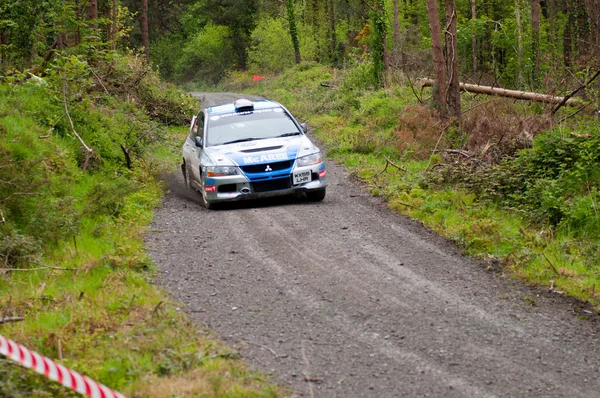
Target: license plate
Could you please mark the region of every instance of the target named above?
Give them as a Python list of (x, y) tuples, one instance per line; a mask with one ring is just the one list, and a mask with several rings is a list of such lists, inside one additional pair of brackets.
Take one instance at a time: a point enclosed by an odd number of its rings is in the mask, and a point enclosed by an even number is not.
[(296, 185), (308, 182), (310, 182), (312, 178), (311, 171), (309, 170), (307, 171), (300, 172), (296, 173), (293, 173), (293, 184)]

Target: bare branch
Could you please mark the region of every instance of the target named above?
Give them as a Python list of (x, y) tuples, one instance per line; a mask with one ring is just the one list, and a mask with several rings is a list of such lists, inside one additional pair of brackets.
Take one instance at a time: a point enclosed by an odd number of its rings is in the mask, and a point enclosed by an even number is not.
[(93, 69), (94, 68), (90, 68), (91, 71), (97, 80), (104, 90), (106, 94), (110, 95), (109, 91), (107, 89), (100, 78)]
[(66, 114), (68, 118), (72, 131), (86, 151), (86, 159), (83, 168), (84, 172), (86, 170), (90, 157), (94, 150), (87, 146), (87, 145), (76, 131), (75, 127), (69, 112), (66, 93), (66, 79), (63, 82), (63, 102)]
[(600, 70), (599, 70), (588, 81), (581, 85), (576, 89), (564, 97), (562, 101), (554, 107), (551, 111), (551, 116), (553, 116), (560, 108), (566, 104), (568, 100), (581, 90), (593, 82), (600, 74)]
[(1, 200), (0, 201), (1, 202), (5, 202), (9, 199), (14, 196), (18, 196), (35, 195), (39, 195), (42, 193), (38, 192), (26, 193), (19, 192), (15, 192), (17, 193), (14, 193)]
[(31, 262), (40, 266), (39, 268), (0, 268), (0, 271), (28, 271), (49, 270), (47, 269), (53, 270), (78, 271), (78, 268), (68, 268), (49, 266), (44, 264), (37, 261), (33, 261)]
[(19, 321), (24, 321), (24, 318), (22, 317), (8, 317), (6, 318), (0, 318), (0, 324), (10, 323), (21, 322)]

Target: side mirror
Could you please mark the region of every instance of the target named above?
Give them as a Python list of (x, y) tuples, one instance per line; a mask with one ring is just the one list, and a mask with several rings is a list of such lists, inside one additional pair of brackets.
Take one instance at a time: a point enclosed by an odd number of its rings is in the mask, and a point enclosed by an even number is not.
[(196, 136), (195, 139), (195, 143), (197, 147), (202, 147), (203, 145), (203, 138), (200, 136)]
[(301, 127), (304, 133), (307, 133), (308, 129), (308, 127), (306, 123), (301, 123)]

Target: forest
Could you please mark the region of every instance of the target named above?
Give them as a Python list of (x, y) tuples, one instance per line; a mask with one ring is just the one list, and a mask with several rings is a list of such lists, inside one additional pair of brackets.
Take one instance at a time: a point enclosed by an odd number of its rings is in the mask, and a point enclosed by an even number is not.
[[(171, 0), (0, 0), (0, 332), (133, 396), (146, 396), (145, 380), (169, 385), (169, 379), (182, 374), (205, 382), (207, 391), (242, 392), (248, 396), (279, 396), (278, 390), (259, 376), (250, 376), (227, 347), (199, 338), (187, 320), (150, 281), (153, 267), (143, 250), (143, 235), (166, 190), (164, 178), (178, 168), (180, 143), (198, 103), (186, 91), (242, 91), (278, 100), (308, 122), (332, 159), (343, 164), (377, 196), (386, 200), (391, 208), (454, 240), (465, 252), (489, 262), (490, 268), (600, 306), (600, 0)], [(16, 367), (0, 366), (0, 389), (7, 397), (66, 395), (66, 391)], [(112, 348), (110, 336), (118, 336), (128, 344)], [(203, 377), (192, 377), (201, 368)]]

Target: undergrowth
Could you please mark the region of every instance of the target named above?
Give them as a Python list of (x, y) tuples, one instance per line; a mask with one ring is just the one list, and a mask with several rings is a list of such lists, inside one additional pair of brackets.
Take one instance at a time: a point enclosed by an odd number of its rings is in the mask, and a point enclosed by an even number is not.
[[(144, 252), (143, 235), (164, 192), (162, 177), (176, 169), (177, 156), (174, 149), (185, 132), (186, 117), (197, 107), (194, 100), (178, 90), (159, 81), (155, 73), (134, 55), (112, 56), (104, 63), (92, 63), (75, 56), (59, 59), (41, 79), (30, 79), (28, 73), (13, 73), (0, 84), (0, 270), (0, 318), (24, 318), (21, 322), (0, 323), (2, 335), (132, 397), (240, 396), (257, 397), (279, 396), (280, 392), (261, 375), (249, 373), (233, 351), (196, 330), (182, 314), (179, 306), (152, 284), (153, 266)], [(65, 388), (39, 375), (5, 361), (0, 368), (0, 394), (4, 397), (39, 397), (76, 396)]]
[(429, 108), (419, 102), (409, 87), (392, 87), (378, 90), (363, 88), (356, 90), (348, 82), (355, 81), (362, 70), (356, 69), (346, 74), (318, 66), (302, 65), (279, 76), (273, 76), (249, 88), (247, 83), (252, 77), (240, 73), (231, 77), (224, 85), (229, 90), (246, 90), (281, 102), (313, 126), (329, 157), (343, 163), (370, 187), (372, 194), (386, 199), (390, 207), (420, 221), (437, 232), (456, 241), (468, 254), (481, 258), (494, 270), (501, 266), (504, 272), (522, 278), (525, 282), (547, 287), (558, 293), (566, 293), (600, 307), (600, 216), (599, 212), (600, 154), (598, 123), (583, 115), (559, 124), (548, 116), (547, 110), (535, 104), (525, 105), (499, 99), (481, 101), (463, 95), (464, 122), (462, 130), (443, 127)]

